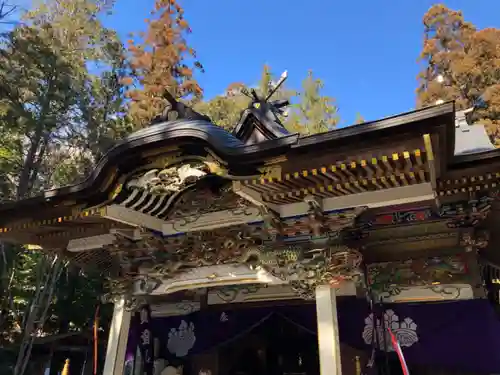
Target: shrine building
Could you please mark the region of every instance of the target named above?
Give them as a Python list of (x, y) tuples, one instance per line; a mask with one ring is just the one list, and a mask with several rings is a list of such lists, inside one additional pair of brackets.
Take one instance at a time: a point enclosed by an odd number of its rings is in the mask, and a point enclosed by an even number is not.
[(254, 375), (347, 375), (403, 373), (391, 335), (395, 337), (412, 375), (440, 372), (444, 374), (500, 374), (500, 322), (497, 314), (500, 255), (499, 207), (500, 151), (492, 145), (483, 125), (468, 122), (471, 111), (456, 111), (453, 103), (446, 103), (370, 122), (303, 137), (287, 132), (278, 122), (262, 120), (249, 109), (232, 133), (201, 118), (186, 118), (158, 123), (130, 135), (110, 149), (83, 183), (47, 191), (36, 197), (0, 205), (0, 239), (10, 243), (37, 245), (46, 253), (60, 256), (87, 270), (97, 270), (109, 284), (105, 301), (115, 303), (103, 375)]

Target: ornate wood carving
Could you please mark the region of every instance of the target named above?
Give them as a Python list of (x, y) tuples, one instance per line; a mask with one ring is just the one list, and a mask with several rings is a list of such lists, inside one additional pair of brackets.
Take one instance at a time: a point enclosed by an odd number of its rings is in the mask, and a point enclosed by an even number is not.
[[(195, 232), (180, 236), (164, 238), (146, 232), (139, 241), (119, 235), (108, 250), (114, 254), (120, 265), (121, 274), (128, 282), (122, 282), (117, 288), (121, 293), (129, 287), (129, 280), (144, 279), (143, 292), (147, 294), (149, 290), (154, 290), (156, 284), (153, 279), (147, 278), (141, 274), (141, 268), (149, 268), (148, 274), (153, 278), (166, 279), (174, 277), (187, 269), (199, 267), (226, 264), (245, 265), (252, 269), (263, 269), (288, 283), (304, 298), (313, 298), (315, 286), (326, 283), (337, 286), (344, 280), (361, 281), (361, 254), (355, 250), (344, 246), (330, 245), (326, 242), (319, 243), (308, 242), (292, 246), (281, 245), (278, 249), (274, 241), (271, 246), (265, 245), (262, 239), (269, 238), (265, 230), (256, 226), (242, 226), (219, 229), (211, 232)], [(345, 224), (352, 223), (352, 217), (348, 215), (340, 221)]]
[(209, 171), (208, 167), (202, 163), (189, 163), (176, 167), (171, 167), (159, 170), (155, 169), (149, 171), (128, 182), (127, 187), (142, 189), (147, 191), (154, 195), (170, 194), (179, 192), (188, 186), (193, 184), (201, 178), (207, 175)]
[(243, 210), (250, 206), (247, 201), (232, 192), (230, 186), (224, 186), (217, 190), (212, 187), (200, 188), (187, 191), (180, 197), (178, 201), (173, 204), (167, 219), (178, 219), (192, 216), (193, 217), (198, 217), (204, 214), (224, 210), (228, 210), (232, 211), (237, 210)]
[(303, 299), (313, 299), (315, 290), (318, 285), (327, 284), (334, 286), (338, 286), (344, 281), (350, 281), (361, 282), (363, 274), (360, 267), (362, 260), (361, 254), (357, 251), (344, 246), (339, 247), (330, 247), (315, 249), (307, 249), (299, 247), (289, 247), (282, 249), (263, 249), (257, 257), (256, 261), (257, 265), (275, 276), (289, 283), (294, 291), (298, 293)]
[(134, 176), (124, 184), (125, 189), (121, 188), (111, 195), (114, 199), (118, 197), (118, 202), (125, 207), (153, 216), (164, 219), (174, 219), (186, 217), (198, 217), (203, 214), (223, 210), (230, 210), (248, 207), (248, 203), (231, 191), (230, 181), (225, 178), (231, 177), (224, 174), (220, 175), (214, 163), (209, 161), (187, 161), (182, 164), (162, 169), (152, 169)]
[(460, 240), (460, 245), (464, 247), (467, 252), (477, 252), (487, 247), (489, 239), (489, 232), (485, 230), (479, 230), (471, 230), (463, 231), (459, 234), (461, 235)]
[(481, 196), (478, 196), (472, 193), (468, 201), (455, 202), (441, 206), (440, 213), (441, 217), (446, 218), (450, 220), (448, 224), (449, 228), (468, 228), (476, 226), (488, 216), (492, 204), (498, 195), (498, 191), (493, 191)]
[(368, 278), (368, 282), (372, 289), (381, 297), (388, 296), (396, 296), (409, 287), (422, 286), (428, 287), (440, 292), (451, 292), (450, 288), (454, 288), (448, 284), (469, 284), (471, 280), (466, 263), (462, 257), (458, 256), (450, 256), (448, 257), (416, 259), (398, 262), (393, 262), (375, 263), (367, 266)]

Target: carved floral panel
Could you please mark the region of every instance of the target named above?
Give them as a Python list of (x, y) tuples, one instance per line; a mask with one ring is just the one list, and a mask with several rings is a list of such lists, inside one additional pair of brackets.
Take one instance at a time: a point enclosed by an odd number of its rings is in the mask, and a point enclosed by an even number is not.
[(374, 291), (378, 293), (399, 294), (402, 288), (425, 286), (437, 286), (443, 284), (470, 284), (470, 277), (465, 260), (458, 256), (449, 256), (447, 257), (437, 257), (409, 260), (397, 262), (388, 262), (371, 264), (367, 267), (368, 273), (368, 281)]

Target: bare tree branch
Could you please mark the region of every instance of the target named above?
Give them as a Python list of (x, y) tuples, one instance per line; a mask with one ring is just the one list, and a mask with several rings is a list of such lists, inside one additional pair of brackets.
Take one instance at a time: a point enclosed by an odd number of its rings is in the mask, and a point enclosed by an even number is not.
[(9, 3), (5, 0), (1, 1), (0, 2), (0, 23), (5, 24), (13, 24), (17, 22), (11, 21), (6, 21), (6, 18), (10, 16), (20, 8), (16, 5), (14, 5)]

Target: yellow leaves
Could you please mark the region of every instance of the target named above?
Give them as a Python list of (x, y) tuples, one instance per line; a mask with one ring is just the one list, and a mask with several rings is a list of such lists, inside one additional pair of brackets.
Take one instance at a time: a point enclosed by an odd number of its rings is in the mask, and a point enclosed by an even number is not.
[(4, 147), (0, 147), (0, 159), (10, 159), (12, 156), (12, 150)]
[(167, 90), (177, 97), (193, 96), (201, 97), (202, 89), (193, 77), (195, 70), (203, 71), (202, 65), (196, 61), (187, 63), (187, 58), (195, 55), (195, 51), (186, 43), (186, 34), (190, 32), (188, 22), (184, 19), (182, 7), (174, 0), (155, 0), (155, 9), (152, 13), (153, 18), (148, 20), (148, 28), (146, 34), (139, 35), (139, 39), (135, 44), (129, 43), (128, 49), (132, 57), (130, 63), (135, 71), (133, 80), (143, 87), (142, 91), (143, 95), (138, 95), (135, 89), (130, 96), (136, 105), (130, 105), (130, 114), (142, 124), (146, 124), (162, 110), (164, 105), (163, 93)]
[[(458, 108), (467, 108), (473, 106), (478, 98), (487, 92), (490, 86), (500, 83), (500, 30), (491, 28), (478, 31), (471, 23), (465, 21), (461, 12), (449, 9), (443, 5), (435, 5), (423, 16), (425, 36), (421, 57), (427, 63), (419, 75), (418, 102), (419, 106), (432, 105), (437, 100), (455, 100)], [(437, 76), (443, 77), (443, 81), (438, 83)]]
[[(475, 111), (475, 121), (485, 125), (488, 133), (496, 145), (500, 144), (500, 30), (493, 28), (478, 30), (472, 24), (465, 21), (461, 12), (451, 10), (442, 5), (438, 5), (431, 8), (424, 17), (424, 22), (426, 37), (421, 56), (425, 58), (427, 64), (419, 76), (418, 101), (419, 105), (433, 105), (437, 99), (446, 101), (454, 99), (458, 109), (467, 109), (481, 102), (481, 107)], [(438, 75), (444, 78), (441, 82), (437, 80)]]
[(494, 112), (495, 114), (500, 115), (500, 81), (499, 83), (491, 86), (486, 89), (483, 94), (483, 99), (490, 111), (490, 112)]
[(129, 86), (133, 84), (133, 78), (131, 77), (123, 77), (122, 79), (121, 77), (120, 83), (124, 85)]

